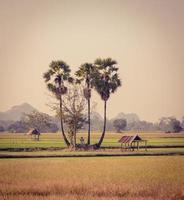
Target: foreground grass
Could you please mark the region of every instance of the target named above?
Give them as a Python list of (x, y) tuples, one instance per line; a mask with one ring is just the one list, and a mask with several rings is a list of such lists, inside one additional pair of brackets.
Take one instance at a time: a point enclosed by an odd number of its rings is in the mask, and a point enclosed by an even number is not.
[[(8, 133), (4, 134), (0, 134), (0, 149), (7, 148), (61, 148), (65, 147), (65, 146), (61, 137), (61, 134), (42, 134), (40, 140), (41, 141), (32, 141), (27, 135), (21, 134), (17, 134)], [(176, 134), (154, 133), (139, 133), (139, 134), (143, 139), (147, 139), (148, 141), (148, 145), (151, 146), (184, 146), (184, 133)], [(104, 147), (120, 147), (120, 145), (118, 141), (123, 135), (124, 134), (111, 133), (107, 133), (105, 137), (104, 141), (102, 145)], [(100, 133), (92, 133), (92, 143), (93, 143), (97, 142), (100, 137)], [(86, 139), (87, 134), (84, 134), (80, 133), (77, 138), (77, 142), (80, 143), (79, 139), (81, 136), (85, 138), (85, 141), (87, 141), (87, 137)], [(128, 133), (128, 135), (133, 135), (137, 133), (135, 133)]]
[(184, 156), (169, 156), (165, 157), (126, 157), (100, 158), (48, 159), (23, 159), (1, 160), (0, 165), (0, 199), (20, 200), (24, 199), (29, 200), (37, 199), (41, 200), (78, 199), (84, 200), (89, 199), (112, 199), (143, 200), (164, 199), (171, 200), (184, 199)]

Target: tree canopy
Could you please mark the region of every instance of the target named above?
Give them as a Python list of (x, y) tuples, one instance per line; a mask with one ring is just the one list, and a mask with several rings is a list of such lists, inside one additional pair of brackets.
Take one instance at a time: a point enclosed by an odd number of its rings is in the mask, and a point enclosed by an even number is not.
[(118, 133), (119, 133), (125, 129), (127, 125), (127, 123), (126, 119), (117, 119), (113, 121), (113, 125)]

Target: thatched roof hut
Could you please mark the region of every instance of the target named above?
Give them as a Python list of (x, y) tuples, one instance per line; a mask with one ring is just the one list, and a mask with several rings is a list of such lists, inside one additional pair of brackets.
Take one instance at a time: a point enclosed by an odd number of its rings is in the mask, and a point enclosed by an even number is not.
[(141, 137), (137, 135), (133, 135), (135, 136), (124, 136), (118, 141), (121, 143), (126, 143), (131, 144), (132, 142), (139, 141), (143, 141)]
[(133, 151), (136, 147), (137, 151), (139, 148), (139, 144), (140, 142), (144, 142), (145, 144), (145, 150), (147, 150), (147, 140), (143, 140), (139, 135), (136, 135), (132, 136), (124, 136), (117, 142), (121, 143), (121, 148), (128, 149), (132, 149)]
[(29, 135), (40, 135), (40, 132), (36, 129), (33, 129), (29, 130), (30, 131), (26, 134)]

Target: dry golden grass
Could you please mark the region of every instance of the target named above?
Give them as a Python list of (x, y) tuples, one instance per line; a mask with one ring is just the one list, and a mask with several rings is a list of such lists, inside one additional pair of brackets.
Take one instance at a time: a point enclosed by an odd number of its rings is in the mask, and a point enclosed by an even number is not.
[(73, 158), (51, 159), (23, 159), (1, 160), (0, 165), (0, 199), (17, 200), (33, 200), (42, 199), (51, 200), (68, 199), (66, 200), (79, 199), (83, 200), (90, 199), (104, 199), (111, 200), (109, 199), (146, 200), (160, 199), (167, 200), (180, 200), (184, 199), (184, 156), (166, 156), (164, 157), (131, 157), (95, 158)]

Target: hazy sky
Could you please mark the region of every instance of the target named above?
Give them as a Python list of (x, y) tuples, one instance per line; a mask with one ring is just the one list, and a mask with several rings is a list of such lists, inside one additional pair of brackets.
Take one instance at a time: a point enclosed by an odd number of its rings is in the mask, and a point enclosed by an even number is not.
[[(49, 109), (46, 105), (48, 102), (48, 93), (41, 75), (48, 69), (49, 63), (53, 60), (61, 59), (66, 61), (74, 72), (80, 64), (86, 62), (93, 62), (98, 56), (103, 58), (110, 57), (118, 61), (119, 71), (123, 84), (116, 94), (111, 95), (108, 105), (108, 117), (113, 117), (119, 112), (134, 112), (138, 114), (141, 119), (155, 121), (163, 116), (175, 116), (179, 118), (184, 115), (184, 94), (183, 90), (184, 82), (184, 0), (0, 0), (0, 111), (4, 111), (17, 104), (28, 102), (41, 111), (50, 113)], [(98, 102), (97, 111), (102, 112), (102, 105), (99, 97), (94, 93), (93, 100)]]

